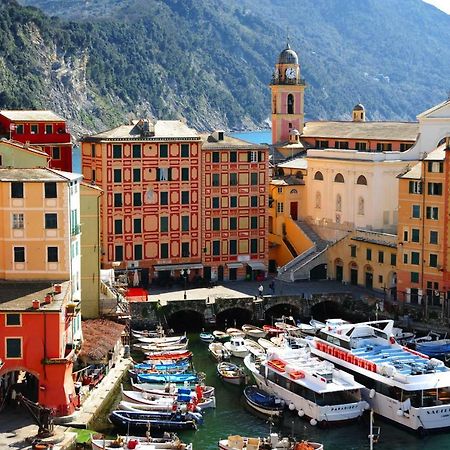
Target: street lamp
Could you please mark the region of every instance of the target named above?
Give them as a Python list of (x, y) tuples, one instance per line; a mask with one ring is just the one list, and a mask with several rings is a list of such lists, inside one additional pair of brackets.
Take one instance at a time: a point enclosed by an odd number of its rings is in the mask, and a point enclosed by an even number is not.
[(187, 291), (186, 293), (187, 285), (187, 280), (190, 273), (190, 269), (181, 269), (180, 274), (181, 272), (181, 275), (184, 279), (184, 298), (186, 301), (187, 297)]

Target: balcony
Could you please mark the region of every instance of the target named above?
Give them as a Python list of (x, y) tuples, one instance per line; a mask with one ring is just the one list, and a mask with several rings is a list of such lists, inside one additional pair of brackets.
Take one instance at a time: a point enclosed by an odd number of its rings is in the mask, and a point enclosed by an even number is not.
[(288, 78), (285, 79), (272, 77), (271, 83), (269, 84), (274, 85), (299, 85), (306, 86), (306, 82), (305, 79), (301, 78), (288, 79)]
[(81, 225), (78, 224), (71, 227), (71, 236), (76, 236), (80, 234), (81, 234)]

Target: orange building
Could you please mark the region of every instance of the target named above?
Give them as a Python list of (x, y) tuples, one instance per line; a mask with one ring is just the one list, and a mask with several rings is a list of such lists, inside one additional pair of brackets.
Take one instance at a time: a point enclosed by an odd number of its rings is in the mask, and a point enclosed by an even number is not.
[(267, 270), (268, 254), (267, 232), (268, 226), (268, 147), (252, 144), (226, 135), (221, 131), (216, 131), (211, 134), (203, 136), (202, 155), (202, 177), (204, 184), (202, 191), (202, 214), (201, 218), (204, 273), (205, 278), (221, 281), (225, 279), (233, 280), (240, 279), (264, 279)]
[(449, 245), (449, 189), (450, 185), (449, 174), (450, 169), (448, 157), (450, 149), (450, 143), (447, 137), (447, 142), (440, 146), (405, 173), (399, 176), (399, 209), (398, 228), (399, 252), (398, 259), (398, 299), (407, 303), (423, 305), (427, 315), (429, 306), (445, 308), (445, 300), (450, 290), (450, 283), (448, 271)]
[(71, 136), (67, 129), (66, 120), (51, 111), (41, 110), (33, 111), (21, 110), (17, 111), (13, 110), (2, 110), (0, 113), (0, 135), (6, 138), (14, 140), (22, 143), (40, 147), (46, 153), (50, 156), (49, 167), (68, 172), (72, 172), (72, 145)]

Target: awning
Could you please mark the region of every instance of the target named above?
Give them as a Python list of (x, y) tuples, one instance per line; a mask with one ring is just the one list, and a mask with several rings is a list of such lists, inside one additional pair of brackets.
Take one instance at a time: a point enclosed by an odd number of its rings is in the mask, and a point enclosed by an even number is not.
[(232, 268), (239, 268), (243, 267), (243, 264), (239, 262), (234, 262), (233, 263), (229, 263), (225, 264), (231, 269)]
[(267, 271), (267, 268), (265, 264), (259, 261), (254, 261), (250, 260), (246, 263), (253, 269), (251, 270), (256, 270)]
[(155, 265), (154, 268), (155, 271), (170, 271), (174, 270), (191, 269), (202, 269), (203, 267), (204, 266), (200, 263), (189, 263), (185, 264), (179, 264)]

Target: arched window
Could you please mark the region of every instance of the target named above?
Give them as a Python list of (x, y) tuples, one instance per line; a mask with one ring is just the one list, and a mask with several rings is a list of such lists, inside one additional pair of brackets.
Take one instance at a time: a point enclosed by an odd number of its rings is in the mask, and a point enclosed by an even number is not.
[(335, 176), (334, 181), (335, 182), (340, 183), (344, 183), (344, 178), (342, 174), (340, 173), (339, 173)]
[(294, 114), (294, 96), (291, 94), (289, 94), (287, 100), (287, 113), (290, 114)]
[(317, 180), (323, 180), (323, 174), (319, 171), (317, 171), (314, 176), (314, 179)]
[(364, 203), (364, 199), (363, 197), (359, 197), (358, 202), (358, 215), (364, 215), (365, 213), (364, 211), (365, 207)]
[(290, 194), (298, 194), (298, 191), (296, 189), (292, 189), (290, 192)]
[(367, 185), (367, 180), (365, 176), (361, 175), (360, 175), (357, 180), (357, 184), (360, 185)]
[(337, 212), (341, 212), (342, 210), (342, 199), (340, 194), (338, 194), (336, 198), (336, 210)]
[(317, 209), (321, 209), (321, 193), (318, 191), (317, 190), (315, 197), (315, 208)]

